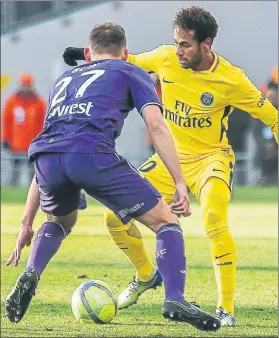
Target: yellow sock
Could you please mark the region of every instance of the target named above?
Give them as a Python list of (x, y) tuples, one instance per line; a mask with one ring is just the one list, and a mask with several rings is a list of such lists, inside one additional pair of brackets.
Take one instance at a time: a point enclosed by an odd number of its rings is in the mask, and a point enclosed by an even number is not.
[(230, 232), (228, 230), (217, 236), (215, 238), (211, 238), (212, 248), (211, 252), (214, 268), (219, 297), (217, 307), (222, 307), (227, 311), (234, 315), (234, 295), (236, 279), (236, 250), (234, 241)]
[(105, 216), (105, 224), (108, 230), (111, 237), (132, 264), (136, 270), (137, 278), (143, 282), (147, 282), (150, 278), (152, 274), (154, 267), (150, 259), (144, 246), (143, 240), (140, 232), (134, 223), (134, 221), (130, 221), (128, 224), (124, 225), (115, 215), (111, 210), (107, 209)]
[(211, 241), (211, 253), (219, 297), (217, 307), (222, 307), (227, 311), (234, 315), (234, 296), (236, 280), (236, 248), (234, 240), (228, 228), (228, 207), (230, 199), (230, 191), (225, 182), (218, 178), (211, 177), (207, 182), (201, 191), (200, 199), (203, 212), (203, 218), (208, 236)]

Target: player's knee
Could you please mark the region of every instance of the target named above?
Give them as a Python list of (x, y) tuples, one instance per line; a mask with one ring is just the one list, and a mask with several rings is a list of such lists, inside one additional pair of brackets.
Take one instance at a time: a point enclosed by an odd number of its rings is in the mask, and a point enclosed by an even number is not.
[(109, 209), (107, 209), (104, 216), (104, 222), (109, 232), (125, 230), (128, 226), (123, 224), (118, 218), (115, 214), (114, 212)]
[(202, 188), (200, 194), (200, 200), (202, 204), (206, 202), (209, 198), (213, 198), (219, 203), (226, 203), (230, 201), (231, 196), (231, 192), (226, 182), (219, 178), (215, 177), (210, 177)]
[(210, 207), (210, 206), (204, 210), (203, 213), (203, 218), (206, 232), (209, 238), (211, 239), (222, 235), (229, 230), (228, 226), (227, 213), (226, 211), (222, 211), (218, 208)]
[(56, 225), (60, 227), (64, 234), (64, 237), (67, 237), (71, 232), (71, 230), (73, 226), (69, 226), (66, 224), (62, 224), (58, 222), (57, 218), (54, 218), (48, 217), (48, 221), (51, 222), (55, 223)]
[(230, 191), (228, 187), (225, 182), (220, 179), (216, 178), (211, 178), (205, 185), (201, 194), (202, 214), (205, 226), (206, 231), (210, 239), (221, 235), (225, 232), (229, 230), (228, 225), (228, 209), (230, 197)]
[(160, 226), (158, 230), (156, 231), (157, 235), (160, 233), (162, 233), (168, 231), (176, 231), (181, 233), (181, 234), (183, 233), (182, 228), (181, 228), (179, 223), (171, 223), (167, 224)]
[(212, 226), (216, 226), (224, 221), (222, 216), (218, 208), (214, 208), (214, 206), (209, 206), (203, 210), (203, 218), (206, 224)]
[(77, 211), (75, 211), (70, 214), (63, 216), (57, 216), (51, 215), (49, 214), (47, 218), (48, 218), (48, 220), (56, 223), (60, 225), (61, 229), (62, 228), (66, 235), (69, 235), (74, 225), (76, 224), (78, 215)]

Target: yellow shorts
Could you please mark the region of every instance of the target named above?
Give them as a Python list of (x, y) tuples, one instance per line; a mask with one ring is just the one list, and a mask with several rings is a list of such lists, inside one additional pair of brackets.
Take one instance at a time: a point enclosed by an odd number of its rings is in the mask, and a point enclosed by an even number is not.
[[(231, 189), (233, 178), (233, 170), (235, 162), (235, 155), (231, 152), (219, 151), (201, 159), (197, 159), (197, 161), (186, 163), (181, 162), (182, 171), (183, 171), (187, 186), (193, 194), (199, 203), (200, 191), (210, 177), (217, 177), (223, 180), (228, 186)], [(173, 203), (173, 196), (175, 192), (175, 185), (172, 178), (166, 168), (164, 164), (157, 154), (156, 154), (151, 157), (142, 165), (138, 169), (141, 175), (151, 182), (162, 195), (168, 204)]]

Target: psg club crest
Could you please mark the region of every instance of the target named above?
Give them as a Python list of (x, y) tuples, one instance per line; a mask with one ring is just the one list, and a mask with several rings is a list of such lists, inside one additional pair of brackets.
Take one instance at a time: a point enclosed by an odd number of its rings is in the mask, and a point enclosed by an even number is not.
[(214, 98), (212, 94), (208, 92), (206, 92), (202, 94), (200, 99), (203, 105), (208, 106), (212, 105), (214, 101)]

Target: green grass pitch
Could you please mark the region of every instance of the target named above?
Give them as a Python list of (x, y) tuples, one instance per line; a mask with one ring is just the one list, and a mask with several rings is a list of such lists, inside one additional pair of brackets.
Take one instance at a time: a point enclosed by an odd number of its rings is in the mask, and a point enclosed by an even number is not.
[[(238, 323), (237, 328), (224, 328), (213, 334), (203, 333), (186, 324), (166, 323), (161, 314), (161, 307), (163, 300), (163, 288), (146, 292), (134, 306), (118, 312), (114, 320), (108, 325), (83, 325), (77, 322), (71, 312), (70, 301), (76, 287), (87, 280), (100, 279), (109, 283), (117, 295), (126, 287), (134, 272), (121, 251), (113, 244), (103, 225), (103, 207), (93, 202), (89, 204), (87, 210), (80, 212), (80, 218), (71, 235), (66, 239), (42, 276), (37, 292), (26, 315), (19, 324), (11, 324), (4, 316), (4, 302), (17, 277), (24, 269), (31, 248), (24, 249), (19, 267), (5, 267), (4, 263), (10, 254), (14, 246), (22, 213), (26, 190), (14, 189), (2, 190), (1, 234), (1, 337), (277, 337), (278, 280), (277, 205), (277, 189), (243, 189), (237, 188), (230, 209), (230, 226), (237, 243), (238, 264), (236, 298), (236, 316)], [(211, 262), (209, 242), (205, 235), (198, 204), (192, 204), (193, 215), (182, 222), (185, 238), (188, 266), (186, 296), (189, 301), (195, 300), (207, 311), (214, 312), (217, 294)], [(155, 236), (149, 231), (140, 225), (148, 251), (155, 261)], [(44, 214), (40, 211), (33, 226), (36, 230), (45, 220)]]

